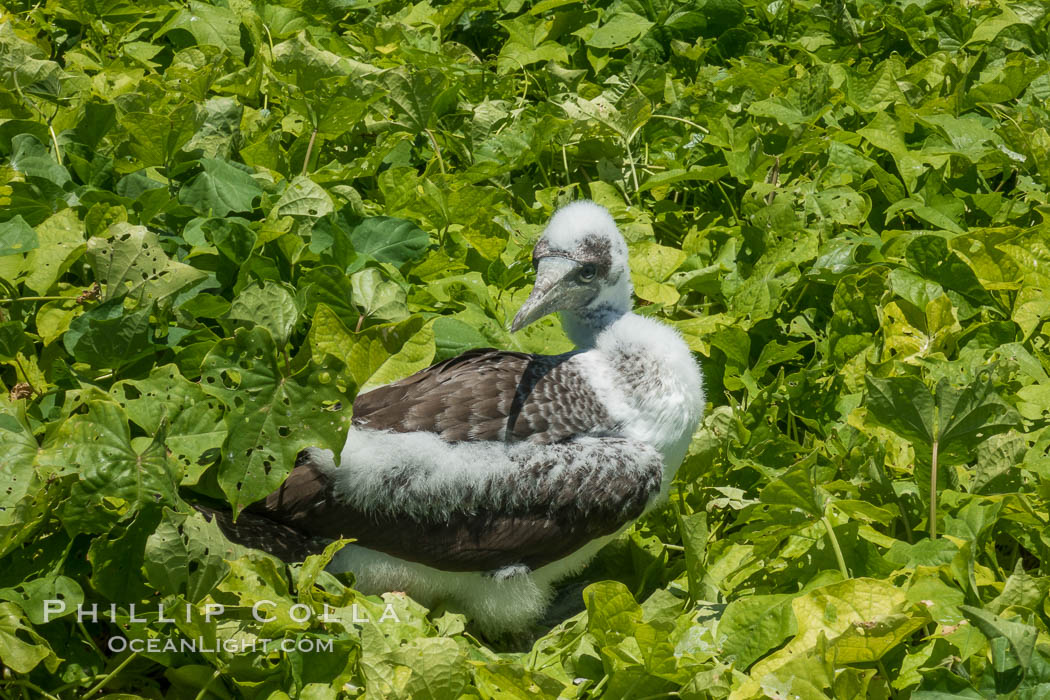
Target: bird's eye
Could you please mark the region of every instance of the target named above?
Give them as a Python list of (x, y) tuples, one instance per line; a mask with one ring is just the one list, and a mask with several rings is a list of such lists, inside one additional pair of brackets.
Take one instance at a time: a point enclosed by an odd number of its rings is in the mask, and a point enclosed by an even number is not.
[(595, 278), (597, 270), (595, 265), (591, 263), (587, 263), (582, 266), (578, 276), (581, 281), (588, 282)]

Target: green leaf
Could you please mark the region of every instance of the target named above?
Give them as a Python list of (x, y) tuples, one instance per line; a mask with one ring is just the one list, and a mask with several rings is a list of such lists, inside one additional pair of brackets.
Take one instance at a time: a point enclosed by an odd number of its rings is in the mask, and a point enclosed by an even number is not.
[(380, 68), (316, 47), (311, 43), (301, 24), (293, 38), (273, 46), (273, 66), (278, 72), (294, 76), (294, 84), (304, 91), (312, 92), (322, 88), (330, 81), (341, 78), (351, 78), (358, 79), (368, 74), (377, 72)]
[(187, 8), (180, 8), (155, 34), (159, 37), (175, 30), (187, 31), (198, 44), (216, 46), (228, 51), (238, 59), (243, 58), (244, 52), (241, 46), (240, 23), (236, 14), (230, 8), (210, 5), (196, 0), (190, 0)]
[(977, 303), (993, 303), (992, 298), (982, 285), (971, 268), (957, 255), (949, 249), (947, 241), (940, 236), (919, 236), (909, 244), (906, 252), (908, 261), (914, 269), (926, 278), (935, 281), (945, 288), (957, 291)]
[(876, 662), (899, 645), (927, 621), (926, 617), (910, 610), (904, 591), (888, 582), (869, 578), (857, 578), (817, 588), (793, 599), (791, 604), (798, 630), (797, 635), (782, 649), (758, 662), (752, 672), (758, 678), (790, 662), (793, 658), (818, 648), (822, 636), (828, 643), (822, 654), (836, 665)]
[(26, 286), (39, 294), (46, 294), (60, 277), (66, 272), (85, 250), (84, 226), (73, 209), (65, 209), (52, 216), (36, 227), (36, 231), (39, 241), (39, 247), (30, 251), (25, 260), (25, 268), (29, 273), (25, 280)]
[(215, 522), (207, 522), (198, 514), (179, 514), (165, 508), (161, 522), (147, 540), (144, 552), (144, 563), (146, 574), (151, 584), (160, 592), (177, 595), (189, 602), (196, 603), (204, 599), (228, 573), (230, 568), (222, 558), (229, 546)]
[(24, 348), (27, 339), (24, 330), (24, 325), (19, 321), (9, 321), (0, 323), (0, 359), (5, 360), (15, 360), (18, 354)]
[(355, 250), (359, 255), (399, 266), (421, 257), (430, 244), (429, 236), (411, 221), (381, 216), (365, 219), (351, 229), (349, 236)]
[(63, 343), (67, 351), (79, 362), (85, 362), (95, 367), (117, 369), (150, 353), (153, 349), (149, 307), (129, 313), (125, 312), (122, 299), (113, 299), (73, 319), (68, 330), (63, 337)]
[(685, 262), (687, 255), (681, 250), (647, 241), (630, 247), (630, 264), (632, 272), (640, 274), (658, 282), (663, 282)]
[(310, 333), (310, 344), (316, 354), (328, 354), (341, 360), (346, 366), (354, 383), (363, 390), (395, 381), (431, 365), (435, 350), (432, 324), (425, 324), (420, 316), (412, 316), (400, 322), (371, 326), (358, 333), (351, 333), (331, 310), (319, 304)]
[(263, 193), (262, 189), (248, 173), (224, 160), (204, 158), (199, 161), (203, 168), (201, 172), (180, 188), (178, 198), (180, 203), (186, 204), (203, 216), (225, 216), (232, 212), (250, 212), (254, 207), (254, 200)]
[(127, 131), (131, 139), (129, 149), (142, 166), (169, 167), (178, 152), (187, 144), (197, 131), (199, 126), (199, 116), (193, 104), (182, 104), (169, 113), (129, 112), (122, 117), (121, 124)]
[(298, 452), (305, 447), (318, 447), (339, 452), (345, 435), (345, 414), (336, 408), (345, 399), (333, 385), (329, 369), (311, 364), (296, 374), (288, 375), (281, 371), (273, 338), (264, 327), (238, 329), (232, 338), (218, 342), (204, 359), (201, 369), (201, 387), (227, 405), (225, 423), (228, 434), (223, 446), (218, 482), (235, 510), (264, 497), (277, 488), (294, 465)]
[(67, 301), (53, 301), (43, 304), (38, 310), (36, 316), (36, 328), (45, 348), (67, 331), (72, 321), (81, 311), (75, 303), (75, 298), (71, 298)]
[(163, 432), (159, 432), (143, 445), (133, 446), (126, 413), (118, 404), (108, 401), (89, 401), (87, 413), (75, 415), (62, 425), (60, 439), (67, 447), (70, 461), (77, 469), (80, 477), (63, 512), (63, 520), (67, 528), (75, 532), (98, 532), (107, 530), (115, 520), (124, 518), (140, 510), (173, 504), (177, 499), (178, 470), (167, 458)]
[(290, 182), (288, 186), (276, 203), (273, 210), (276, 216), (297, 216), (315, 219), (325, 216), (334, 211), (334, 206), (331, 198), (325, 190), (308, 177), (300, 175)]
[(228, 313), (228, 318), (245, 322), (250, 326), (259, 326), (267, 329), (279, 348), (283, 349), (298, 320), (299, 312), (295, 297), (289, 289), (277, 282), (266, 281), (260, 284), (253, 284), (243, 288), (234, 299)]
[(36, 233), (24, 220), (21, 216), (16, 216), (0, 225), (0, 256), (12, 255), (26, 253), (39, 247), (39, 240)]
[(1023, 675), (1031, 665), (1039, 631), (1033, 626), (1014, 620), (1009, 620), (973, 606), (963, 605), (959, 607), (971, 622), (991, 641), (992, 663), (997, 675), (1006, 676), (997, 684), (1005, 692), (1009, 692), (1019, 684)]
[(454, 103), (458, 87), (455, 83), (449, 84), (447, 76), (437, 69), (429, 68), (421, 68), (414, 70), (397, 69), (383, 74), (383, 83), (388, 92), (388, 98), (399, 110), (401, 119), (410, 130), (417, 133), (429, 128), (436, 126), (436, 120)]
[(483, 697), (500, 698), (519, 700), (531, 700), (539, 694), (543, 697), (557, 697), (568, 689), (564, 684), (542, 672), (526, 670), (523, 666), (510, 662), (491, 662), (475, 668), (475, 682)]
[(229, 158), (234, 149), (235, 144), (241, 140), (242, 136), (240, 128), (244, 111), (243, 107), (235, 99), (228, 97), (214, 97), (209, 99), (200, 107), (202, 115), (200, 128), (185, 146), (186, 151), (200, 151), (207, 158)]
[(760, 500), (765, 503), (798, 508), (816, 518), (823, 517), (825, 504), (828, 497), (827, 493), (813, 482), (810, 473), (811, 467), (804, 464), (790, 470), (779, 478), (773, 481), (762, 490)]
[(626, 587), (622, 583), (611, 581), (604, 581), (588, 585), (582, 593), (588, 614), (588, 629), (601, 645), (610, 645), (633, 635), (635, 628), (642, 620), (642, 610)]
[(603, 49), (611, 49), (626, 45), (644, 34), (652, 27), (653, 23), (636, 14), (628, 12), (620, 12), (613, 15), (592, 33), (585, 43), (590, 46)]
[(137, 301), (140, 308), (163, 301), (185, 288), (206, 277), (206, 273), (168, 257), (155, 234), (144, 227), (118, 223), (111, 227), (106, 238), (95, 237), (89, 240), (87, 250), (88, 258), (98, 281), (103, 287), (103, 299), (108, 301), (125, 295)]
[[(27, 580), (14, 589), (0, 589), (0, 598), (16, 603), (20, 606), (32, 624), (38, 625), (76, 613), (77, 607), (84, 602), (83, 588), (71, 578), (61, 575), (50, 575), (42, 578)], [(65, 609), (58, 611), (47, 607), (48, 602), (62, 601)]]
[(937, 429), (934, 414), (935, 404), (933, 395), (922, 381), (911, 376), (880, 378), (866, 376), (865, 380), (868, 392), (866, 407), (871, 417), (881, 424), (908, 440), (921, 445), (930, 445), (935, 438)]
[(499, 24), (505, 28), (511, 38), (501, 48), (497, 61), (497, 65), (500, 73), (521, 70), (525, 67), (538, 62), (568, 62), (568, 52), (564, 46), (555, 41), (547, 41), (550, 31), (550, 24), (527, 14), (510, 19), (501, 20)]
[[(685, 258), (684, 254), (672, 256), (649, 251), (638, 266), (632, 266), (631, 279), (638, 297), (649, 302), (662, 304), (668, 306), (675, 304), (680, 298), (679, 292), (673, 285), (664, 283), (646, 274), (645, 270), (657, 275), (665, 276), (675, 269)], [(669, 248), (665, 250), (682, 253)], [(658, 248), (665, 248), (654, 244), (650, 244)]]
[(471, 675), (468, 669), (465, 652), (452, 639), (434, 638), (417, 638), (398, 648), (391, 656), (391, 662), (407, 669), (410, 673), (403, 687), (403, 691), (406, 697), (439, 699), (460, 697), (470, 681)]
[(16, 673), (27, 674), (43, 661), (47, 669), (53, 673), (58, 667), (60, 661), (55, 655), (47, 641), (28, 625), (20, 609), (14, 603), (4, 602), (0, 604), (0, 661)]
[(217, 400), (203, 391), (198, 384), (185, 379), (174, 365), (165, 365), (152, 370), (146, 379), (117, 382), (109, 392), (124, 406), (130, 420), (149, 434), (155, 434), (166, 429), (165, 445), (184, 473), (184, 483), (194, 483), (206, 466), (198, 463), (205, 454), (220, 447), (226, 436), (226, 430), (222, 422), (222, 411)]
[(458, 355), (471, 349), (487, 347), (491, 344), (488, 339), (471, 325), (452, 317), (439, 317), (433, 324), (436, 348), (434, 361), (439, 362)]
[[(92, 539), (86, 557), (92, 568), (90, 580), (91, 589), (111, 600), (144, 600), (153, 593), (141, 573), (144, 559), (143, 554), (148, 537), (156, 527), (160, 517), (160, 507), (146, 511), (139, 511), (132, 520), (101, 527), (102, 518), (98, 515), (91, 514), (98, 522), (97, 528), (102, 533)], [(65, 509), (63, 514), (70, 522), (92, 522), (91, 517), (85, 518), (81, 509), (89, 507), (82, 503), (75, 503)], [(125, 513), (113, 513), (113, 518), (120, 517)], [(132, 576), (127, 575), (129, 571), (136, 573)], [(112, 507), (111, 501), (104, 504)]]
[(183, 232), (183, 238), (192, 245), (202, 247), (213, 245), (225, 256), (233, 262), (240, 264), (250, 256), (257, 240), (257, 233), (249, 227), (249, 222), (239, 217), (208, 218), (198, 217), (189, 222)]
[(71, 179), (69, 173), (44, 146), (32, 134), (21, 134), (14, 137), (11, 142), (12, 150), (10, 164), (12, 168), (23, 173), (29, 177), (44, 179), (61, 187), (67, 184)]
[(1012, 407), (1005, 403), (996, 391), (991, 373), (983, 373), (979, 377), (961, 389), (954, 388), (945, 377), (938, 384), (936, 390), (938, 413), (938, 434), (941, 444), (941, 454), (946, 464), (955, 461), (967, 461), (977, 445), (989, 437), (1021, 426), (1021, 418)]
[(718, 635), (725, 639), (721, 648), (727, 656), (735, 660), (739, 668), (746, 668), (771, 650), (777, 647), (787, 638), (795, 634), (797, 630), (791, 604), (794, 596), (787, 594), (773, 595), (754, 595), (737, 599), (729, 603), (719, 620)]
[(384, 279), (382, 274), (376, 268), (367, 268), (350, 276), (353, 304), (368, 318), (376, 318), (389, 321), (400, 321), (409, 315), (405, 291), (395, 282)]
[(52, 435), (40, 443), (6, 399), (0, 398), (0, 450), (6, 457), (4, 473), (6, 488), (0, 489), (0, 556), (5, 556), (34, 536), (36, 532), (51, 516), (58, 502), (68, 494), (69, 476), (62, 476), (69, 468), (68, 459), (61, 447), (57, 449)]

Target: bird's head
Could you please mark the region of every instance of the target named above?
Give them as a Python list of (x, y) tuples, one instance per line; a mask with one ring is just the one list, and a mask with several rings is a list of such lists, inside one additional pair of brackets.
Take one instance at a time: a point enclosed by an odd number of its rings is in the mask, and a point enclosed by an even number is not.
[(613, 219), (606, 209), (590, 201), (578, 201), (563, 207), (555, 213), (533, 251), (533, 264), (536, 271), (536, 280), (532, 292), (514, 319), (510, 329), (514, 332), (551, 313), (562, 312), (563, 324), (571, 337), (578, 342), (597, 333), (602, 328), (631, 309), (632, 288), (626, 244)]

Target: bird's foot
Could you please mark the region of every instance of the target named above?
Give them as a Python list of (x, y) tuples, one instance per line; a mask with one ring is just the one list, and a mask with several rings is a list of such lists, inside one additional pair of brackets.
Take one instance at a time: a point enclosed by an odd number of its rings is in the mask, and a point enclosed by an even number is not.
[(528, 566), (519, 563), (502, 567), (501, 568), (485, 572), (484, 576), (491, 578), (499, 582), (506, 581), (519, 576), (524, 576), (529, 574), (531, 570)]

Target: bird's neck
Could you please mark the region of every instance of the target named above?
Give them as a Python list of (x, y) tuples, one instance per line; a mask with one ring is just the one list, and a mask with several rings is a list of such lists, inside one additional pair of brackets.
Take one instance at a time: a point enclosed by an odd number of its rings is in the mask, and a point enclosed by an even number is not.
[(599, 335), (606, 329), (625, 316), (632, 313), (629, 307), (611, 304), (601, 304), (578, 311), (563, 311), (560, 315), (563, 328), (569, 339), (579, 348), (585, 349), (593, 347)]

